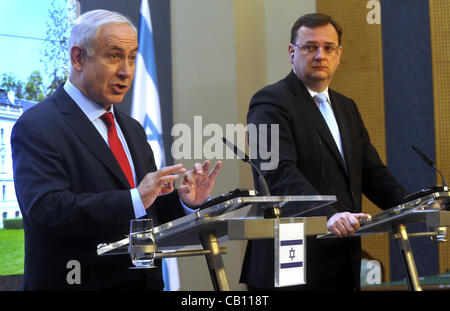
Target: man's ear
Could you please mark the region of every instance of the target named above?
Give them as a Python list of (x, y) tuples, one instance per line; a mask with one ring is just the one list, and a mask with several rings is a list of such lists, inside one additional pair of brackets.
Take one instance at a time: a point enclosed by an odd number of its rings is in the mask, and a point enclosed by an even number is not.
[(289, 57), (289, 61), (292, 65), (294, 62), (294, 56), (295, 50), (293, 45), (291, 44), (289, 44), (288, 49)]
[(70, 52), (70, 56), (71, 62), (73, 68), (78, 71), (82, 71), (84, 62), (86, 57), (86, 52), (84, 48), (78, 45), (76, 45), (71, 48)]

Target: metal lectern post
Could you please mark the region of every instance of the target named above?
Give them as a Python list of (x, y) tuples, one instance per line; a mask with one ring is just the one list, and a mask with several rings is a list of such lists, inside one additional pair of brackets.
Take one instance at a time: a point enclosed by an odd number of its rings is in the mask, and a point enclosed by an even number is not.
[(413, 254), (411, 248), (405, 224), (397, 224), (392, 225), (393, 230), (394, 234), (394, 238), (396, 239), (401, 253), (402, 261), (404, 265), (405, 272), (409, 289), (416, 291), (422, 291), (416, 266)]
[[(360, 228), (355, 232), (354, 236), (359, 236), (387, 232), (393, 232), (393, 236), (396, 240), (400, 251), (408, 285), (410, 290), (418, 291), (422, 290), (411, 246), (409, 241), (409, 237), (418, 236), (426, 236), (433, 237), (435, 241), (442, 242), (446, 242), (446, 227), (450, 227), (450, 192), (446, 191), (438, 192), (433, 193), (429, 193), (406, 202), (369, 217), (360, 221)], [(415, 233), (411, 234), (407, 233), (406, 226), (414, 223), (425, 223), (427, 228), (426, 232)], [(318, 238), (338, 238), (335, 234), (331, 233)]]
[(210, 251), (209, 253), (205, 254), (205, 256), (214, 290), (217, 291), (230, 291), (230, 287), (228, 281), (225, 268), (223, 262), (220, 251), (220, 248), (218, 240), (214, 232), (209, 232), (200, 234), (201, 243), (204, 249)]

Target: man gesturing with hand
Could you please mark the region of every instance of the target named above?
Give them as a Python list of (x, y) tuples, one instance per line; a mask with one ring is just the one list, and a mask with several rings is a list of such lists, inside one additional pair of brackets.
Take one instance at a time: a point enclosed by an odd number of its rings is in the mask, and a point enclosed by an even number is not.
[[(209, 162), (188, 172), (181, 164), (157, 169), (145, 131), (139, 123), (115, 107), (121, 103), (133, 80), (138, 43), (136, 29), (128, 19), (117, 13), (104, 10), (94, 10), (79, 16), (74, 23), (69, 40), (70, 60), (71, 66), (68, 80), (49, 97), (42, 102), (24, 112), (13, 128), (11, 139), (14, 174), (16, 193), (23, 217), (25, 234), (25, 257), (24, 290), (162, 290), (164, 286), (160, 262), (156, 261), (156, 269), (130, 270), (131, 261), (129, 255), (97, 256), (97, 244), (121, 240), (128, 233), (131, 219), (143, 217), (152, 218), (155, 225), (161, 224), (186, 214), (181, 202), (191, 208), (204, 202), (210, 194), (220, 167), (220, 163), (208, 174)], [(73, 261), (78, 263), (79, 282), (69, 282), (68, 274)], [(175, 191), (173, 183), (181, 174), (184, 178), (179, 191)]]
[(211, 193), (213, 187), (215, 182), (216, 177), (222, 165), (222, 161), (218, 161), (210, 173), (209, 170), (211, 163), (208, 159), (202, 165), (199, 163), (195, 163), (193, 169), (185, 173), (183, 177), (183, 182), (179, 188), (178, 192), (182, 200), (187, 206), (194, 207), (202, 204), (208, 199), (209, 193)]

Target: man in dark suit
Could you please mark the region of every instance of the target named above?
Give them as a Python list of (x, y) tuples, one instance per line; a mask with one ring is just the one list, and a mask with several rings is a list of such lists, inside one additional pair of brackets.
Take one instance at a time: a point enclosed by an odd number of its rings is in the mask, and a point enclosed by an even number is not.
[[(382, 208), (389, 208), (399, 203), (406, 193), (382, 162), (370, 139), (354, 101), (328, 88), (330, 82), (339, 64), (342, 53), (341, 40), (342, 28), (329, 16), (317, 13), (303, 16), (293, 25), (288, 51), (293, 70), (287, 77), (258, 91), (251, 100), (247, 120), (249, 124), (279, 124), (279, 163), (275, 169), (263, 171), (272, 195), (305, 195), (320, 194), (337, 196), (337, 202), (302, 216), (326, 216), (328, 230), (343, 238), (324, 240), (307, 238), (306, 285), (286, 288), (296, 290), (358, 290), (361, 255), (360, 238), (350, 237), (359, 227), (359, 219), (367, 217), (361, 210), (363, 192), (373, 203)], [(250, 289), (273, 289), (274, 279), (273, 240), (249, 240), (240, 282), (247, 283)], [(257, 164), (262, 164), (261, 159), (256, 159)], [(255, 177), (256, 188), (260, 187)]]
[[(119, 14), (103, 10), (96, 10), (81, 15), (74, 24), (70, 38), (70, 54), (71, 68), (68, 81), (45, 100), (24, 113), (14, 127), (11, 138), (15, 184), (18, 201), (23, 215), (25, 230), (25, 265), (24, 288), (28, 290), (67, 290), (138, 289), (163, 290), (161, 262), (156, 262), (157, 269), (130, 270), (131, 261), (128, 255), (98, 257), (96, 253), (98, 243), (112, 242), (122, 238), (129, 230), (131, 218), (151, 217), (156, 225), (184, 215), (186, 209), (202, 204), (209, 196), (222, 163), (218, 162), (209, 175), (210, 163), (196, 164), (193, 170), (186, 171), (181, 164), (157, 169), (151, 148), (147, 142), (146, 134), (140, 123), (113, 107), (122, 101), (133, 80), (138, 42), (135, 28), (129, 20)], [(174, 191), (173, 181), (178, 178), (178, 174), (184, 174), (182, 183), (178, 191)], [(69, 274), (75, 268), (80, 269), (76, 282), (72, 282)]]

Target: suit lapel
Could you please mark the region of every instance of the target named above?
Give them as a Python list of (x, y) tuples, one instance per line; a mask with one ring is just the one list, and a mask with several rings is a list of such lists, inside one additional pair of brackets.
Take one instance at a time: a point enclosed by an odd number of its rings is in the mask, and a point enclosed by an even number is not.
[[(340, 153), (335, 141), (327, 124), (315, 102), (306, 88), (300, 80), (296, 76), (292, 71), (286, 78), (286, 79), (292, 90), (295, 96), (296, 100), (300, 107), (308, 116), (312, 123), (316, 128), (319, 134), (328, 146), (345, 171), (346, 171), (346, 167), (343, 159)], [(337, 119), (339, 130), (341, 127)]]
[(60, 95), (61, 99), (57, 101), (57, 108), (64, 118), (75, 134), (86, 147), (118, 178), (125, 187), (130, 188), (130, 186), (126, 178), (113, 154), (108, 146), (97, 130), (83, 112), (61, 86), (55, 93), (56, 97)]
[(345, 159), (345, 163), (347, 167), (347, 172), (351, 171), (352, 158), (351, 157), (351, 147), (350, 140), (351, 134), (348, 125), (351, 123), (346, 119), (347, 115), (343, 109), (343, 106), (338, 104), (336, 97), (333, 90), (329, 89), (329, 93), (332, 105), (336, 120), (338, 125), (341, 138), (342, 146)]

